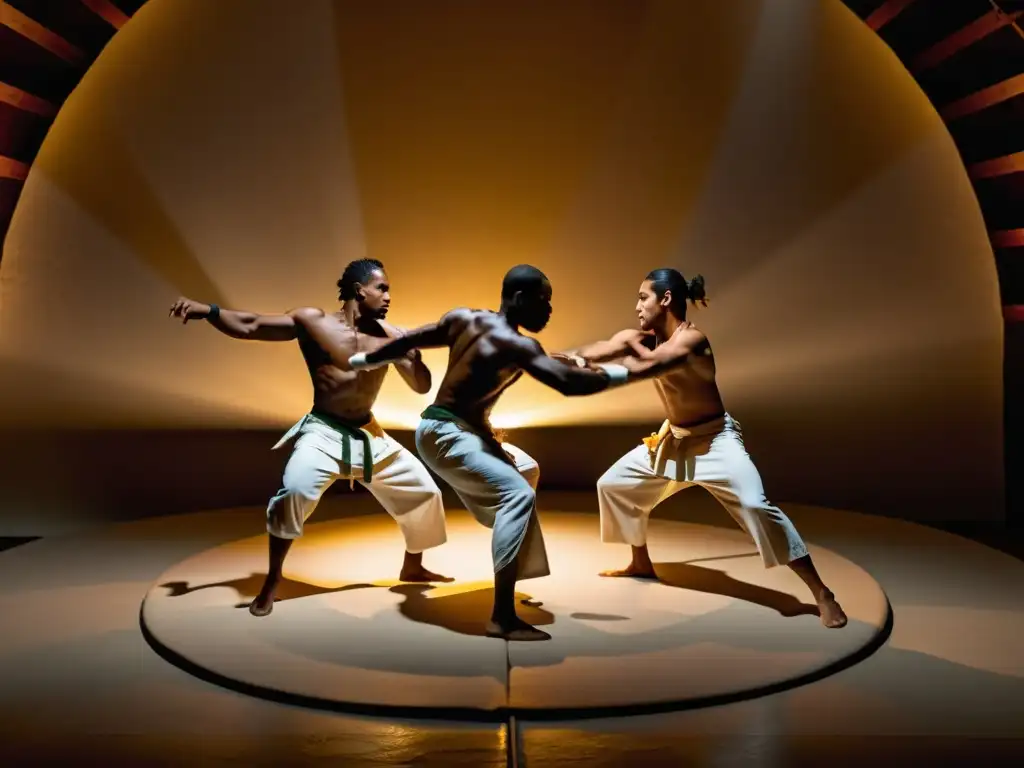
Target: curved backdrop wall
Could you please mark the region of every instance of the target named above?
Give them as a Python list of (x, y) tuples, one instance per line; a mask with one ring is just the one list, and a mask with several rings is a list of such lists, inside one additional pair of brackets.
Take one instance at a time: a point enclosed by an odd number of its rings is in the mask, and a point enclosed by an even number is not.
[[(112, 40), (65, 104), (33, 164), (4, 246), (0, 285), (0, 349), (6, 428), (283, 429), (307, 410), (311, 389), (295, 345), (243, 343), (222, 337), (202, 323), (182, 328), (165, 317), (179, 292), (238, 308), (277, 312), (298, 305), (335, 306), (335, 281), (347, 261), (369, 255), (384, 260), (394, 285), (392, 320), (408, 327), (432, 320), (454, 305), (496, 306), (501, 275), (516, 262), (535, 263), (553, 278), (555, 314), (541, 341), (550, 349), (569, 347), (633, 325), (635, 291), (647, 270), (663, 265), (706, 276), (712, 305), (692, 317), (714, 340), (727, 407), (741, 420), (771, 492), (867, 505), (972, 506), (966, 517), (999, 516), (1002, 502), (1001, 315), (996, 273), (984, 223), (962, 162), (938, 114), (891, 51), (839, 1), (796, 4), (782, 0), (620, 3), (498, 6), (307, 2), (285, 5), (267, 0), (150, 0)], [(495, 419), (542, 456), (548, 476), (587, 476), (596, 471), (571, 448), (581, 434), (633, 440), (661, 417), (654, 390), (646, 383), (589, 398), (565, 399), (531, 381), (518, 384), (500, 404)], [(377, 413), (386, 426), (410, 428), (426, 402), (390, 376)], [(425, 355), (439, 381), (445, 354)], [(606, 442), (609, 457), (629, 448)]]

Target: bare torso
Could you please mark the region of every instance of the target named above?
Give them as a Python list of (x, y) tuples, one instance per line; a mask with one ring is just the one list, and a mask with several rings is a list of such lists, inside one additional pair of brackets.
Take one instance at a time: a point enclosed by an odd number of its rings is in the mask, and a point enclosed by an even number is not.
[[(671, 424), (684, 427), (699, 424), (721, 416), (725, 411), (717, 385), (715, 360), (709, 341), (700, 333), (699, 340), (684, 364), (654, 379), (654, 385), (665, 407), (666, 417)], [(680, 330), (697, 331), (692, 325)]]
[(466, 309), (455, 311), (449, 341), (449, 363), (435, 400), (436, 405), (443, 407), (477, 428), (488, 430), (490, 413), (502, 393), (522, 375), (522, 371), (514, 361), (509, 349), (518, 334), (501, 315), (491, 311)]
[(314, 408), (343, 420), (364, 423), (368, 420), (389, 367), (363, 371), (343, 370), (332, 363), (332, 353), (336, 359), (344, 359), (358, 352), (371, 352), (382, 346), (397, 334), (386, 324), (370, 321), (356, 328), (348, 323), (342, 312), (323, 316), (310, 322), (308, 329), (300, 329), (298, 340), (314, 389)]

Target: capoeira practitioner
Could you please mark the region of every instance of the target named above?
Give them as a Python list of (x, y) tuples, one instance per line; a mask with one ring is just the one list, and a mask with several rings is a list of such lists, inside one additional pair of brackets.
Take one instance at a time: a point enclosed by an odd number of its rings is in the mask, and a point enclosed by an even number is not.
[(492, 552), (495, 580), (494, 607), (486, 634), (511, 640), (545, 640), (551, 636), (518, 618), (515, 611), (515, 581), (550, 574), (543, 536), (537, 519), (535, 490), (539, 476), (538, 464), (523, 451), (507, 443), (501, 444), (489, 425), (489, 415), (500, 395), (525, 372), (565, 395), (589, 395), (626, 380), (627, 372), (621, 365), (607, 365), (601, 370), (580, 369), (547, 356), (537, 341), (518, 332), (520, 327), (534, 333), (544, 329), (551, 315), (551, 286), (544, 274), (532, 266), (520, 265), (509, 271), (503, 280), (500, 312), (455, 308), (435, 323), (412, 331), (374, 352), (356, 354), (350, 361), (354, 369), (368, 368), (400, 358), (417, 348), (450, 347), (448, 366), (435, 402), (423, 412), (416, 434), (416, 445), (423, 460), (456, 491), (468, 510), (484, 525), (493, 529)]
[[(275, 591), (281, 579), (283, 562), (292, 542), (302, 534), (304, 522), (313, 512), (322, 494), (337, 478), (358, 481), (368, 489), (398, 524), (407, 548), (398, 579), (411, 582), (452, 581), (423, 567), (422, 553), (447, 541), (442, 494), (422, 462), (383, 431), (371, 413), (388, 368), (357, 373), (347, 365), (347, 358), (359, 351), (374, 350), (402, 333), (384, 321), (390, 302), (388, 279), (379, 260), (365, 259), (349, 263), (338, 283), (341, 310), (331, 315), (314, 308), (299, 308), (277, 316), (230, 310), (179, 298), (169, 313), (184, 320), (203, 319), (232, 338), (268, 341), (298, 341), (314, 387), (313, 408), (280, 439), (275, 450), (295, 438), (294, 448), (284, 470), (282, 489), (268, 502), (267, 529), (269, 536), (269, 568), (263, 587), (249, 608), (252, 615), (265, 616), (272, 611)], [(431, 374), (415, 351), (394, 361), (401, 376), (416, 393), (425, 394), (431, 389)]]
[(627, 543), (632, 546), (632, 562), (625, 569), (605, 572), (600, 575), (657, 578), (647, 547), (647, 526), (651, 510), (665, 499), (693, 483), (707, 489), (754, 540), (766, 568), (786, 564), (808, 585), (818, 606), (822, 622), (828, 628), (844, 627), (848, 618), (818, 574), (806, 546), (789, 518), (766, 499), (760, 475), (745, 449), (739, 424), (725, 410), (716, 383), (714, 357), (707, 337), (686, 319), (686, 300), (706, 305), (703, 277), (697, 276), (688, 283), (676, 269), (659, 269), (650, 273), (640, 286), (637, 308), (641, 329), (620, 332), (612, 338), (566, 354), (579, 365), (614, 360), (630, 370), (630, 379), (652, 378), (668, 415), (660, 430), (617, 461), (597, 482), (602, 542)]

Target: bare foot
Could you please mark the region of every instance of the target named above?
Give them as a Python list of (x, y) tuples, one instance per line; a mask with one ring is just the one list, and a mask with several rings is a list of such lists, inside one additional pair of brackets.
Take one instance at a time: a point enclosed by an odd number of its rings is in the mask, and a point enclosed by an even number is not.
[(847, 617), (831, 591), (826, 590), (817, 601), (821, 620), (823, 625), (828, 628), (840, 628), (845, 627), (848, 621)]
[(432, 582), (454, 582), (454, 578), (441, 575), (433, 572), (421, 566), (415, 567), (403, 567), (399, 575), (399, 580), (403, 582), (421, 583)]
[(249, 606), (249, 612), (254, 616), (261, 617), (269, 615), (272, 612), (274, 600), (273, 595), (268, 596), (261, 593), (252, 602)]
[(493, 620), (488, 622), (486, 626), (486, 633), (488, 637), (502, 638), (509, 641), (541, 641), (551, 639), (551, 635), (538, 629), (517, 617), (509, 623), (500, 623)]
[(606, 577), (629, 577), (645, 579), (657, 579), (654, 569), (652, 564), (646, 565), (639, 565), (635, 563), (631, 563), (627, 568), (619, 570), (612, 570), (600, 572), (599, 576)]

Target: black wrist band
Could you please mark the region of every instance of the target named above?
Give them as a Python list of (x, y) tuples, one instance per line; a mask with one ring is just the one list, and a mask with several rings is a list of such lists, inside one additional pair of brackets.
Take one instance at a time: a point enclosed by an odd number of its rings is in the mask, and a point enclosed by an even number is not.
[(209, 321), (215, 320), (219, 317), (220, 311), (220, 307), (216, 304), (209, 304), (210, 309), (205, 319)]

